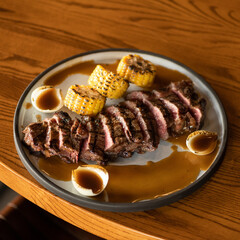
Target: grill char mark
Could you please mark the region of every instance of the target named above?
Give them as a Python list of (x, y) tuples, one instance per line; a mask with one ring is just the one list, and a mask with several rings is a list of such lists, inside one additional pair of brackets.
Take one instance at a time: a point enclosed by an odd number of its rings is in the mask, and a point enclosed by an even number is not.
[(100, 127), (98, 121), (97, 123), (95, 119), (89, 117), (88, 119), (86, 118), (84, 118), (80, 119), (85, 126), (88, 132), (88, 137), (84, 140), (80, 155), (81, 160), (96, 161), (100, 164), (102, 163), (100, 162), (104, 162), (104, 150), (101, 145), (97, 145), (98, 139), (98, 132), (100, 132)]
[(150, 152), (156, 150), (157, 147), (159, 143), (159, 139), (158, 136), (153, 133), (156, 132), (156, 124), (154, 119), (150, 112), (147, 109), (140, 101), (125, 101), (120, 104), (122, 107), (127, 108), (134, 113), (135, 116), (139, 123), (143, 136), (142, 146), (139, 146), (139, 152)]
[(32, 151), (40, 152), (45, 150), (45, 146), (44, 145), (46, 136), (47, 128), (48, 125), (44, 122), (40, 122), (42, 123), (32, 123), (30, 124), (23, 130), (24, 138), (23, 140), (26, 145), (31, 147), (32, 149)]
[(144, 105), (148, 107), (154, 117), (158, 127), (157, 126), (159, 137), (164, 140), (165, 140), (169, 138), (169, 134), (168, 129), (171, 127), (172, 123), (171, 115), (160, 100), (155, 99), (151, 97), (151, 93), (142, 91), (136, 91), (127, 95), (127, 100), (136, 100), (141, 101)]
[(172, 115), (173, 119), (173, 125), (171, 128), (171, 135), (174, 136), (178, 136), (185, 133), (185, 132), (192, 131), (197, 128), (196, 127), (196, 122), (192, 115), (189, 112), (188, 106), (183, 102), (180, 99), (176, 94), (167, 88), (165, 89), (157, 90), (153, 90), (152, 93), (153, 93), (153, 97), (162, 101), (164, 105), (169, 111)]
[(136, 143), (135, 145), (139, 143), (140, 144), (141, 144), (143, 137), (139, 124), (133, 113), (128, 109), (121, 106), (121, 104), (115, 106), (111, 106), (105, 109), (105, 112), (112, 116), (114, 116), (121, 124), (126, 137), (130, 145), (131, 144)]
[(192, 116), (194, 117), (196, 121), (197, 129), (200, 128), (203, 122), (205, 109), (206, 107), (206, 101), (205, 99), (200, 97), (195, 91), (193, 86), (193, 82), (190, 80), (184, 80), (179, 82), (171, 83), (169, 87), (171, 91), (173, 91), (180, 99), (183, 102), (187, 105)]

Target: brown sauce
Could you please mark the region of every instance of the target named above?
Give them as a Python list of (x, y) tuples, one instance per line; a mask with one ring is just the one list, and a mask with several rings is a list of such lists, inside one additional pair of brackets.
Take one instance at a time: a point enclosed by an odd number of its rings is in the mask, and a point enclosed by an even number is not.
[[(54, 86), (58, 85), (64, 81), (68, 76), (75, 74), (79, 74), (90, 75), (93, 71), (95, 68), (97, 64), (92, 60), (90, 61), (81, 62), (75, 65), (71, 66), (56, 73), (48, 78), (44, 81), (44, 85), (49, 85)], [(116, 69), (119, 62), (119, 60), (118, 59), (115, 63), (111, 64), (101, 64), (102, 66), (110, 71), (116, 72)]]
[(41, 122), (42, 120), (42, 116), (39, 114), (37, 114), (36, 117), (37, 122)]
[[(95, 68), (97, 64), (92, 60), (91, 61), (87, 61), (78, 63), (74, 65), (60, 71), (51, 76), (44, 81), (44, 84), (54, 86), (58, 85), (64, 81), (68, 76), (75, 74), (79, 74), (90, 75), (93, 71)], [(171, 82), (178, 81), (185, 79), (188, 79), (185, 75), (177, 71), (173, 70), (160, 66), (156, 66), (157, 68), (156, 76), (154, 82), (152, 86), (149, 90), (154, 89), (159, 89), (166, 86), (167, 85)], [(102, 66), (108, 70), (114, 72), (116, 72), (117, 67), (120, 60), (117, 60), (117, 61), (111, 64), (103, 64), (101, 63)]]
[(176, 145), (180, 147), (185, 150), (188, 150), (188, 148), (186, 144), (186, 140), (189, 134), (190, 133), (187, 133), (183, 135), (175, 138), (174, 137), (168, 138), (170, 139), (166, 140), (174, 145)]
[[(168, 194), (183, 188), (195, 181), (201, 170), (207, 170), (211, 165), (218, 151), (217, 147), (214, 152), (208, 155), (203, 156), (199, 156), (187, 151), (178, 151), (176, 146), (172, 146), (173, 152), (167, 157), (157, 162), (149, 162), (145, 165), (133, 165), (123, 166), (109, 165), (105, 167), (109, 174), (109, 182), (103, 194), (107, 194), (109, 202), (134, 202), (146, 199), (151, 199)], [(79, 165), (75, 164), (68, 164), (64, 162), (57, 157), (53, 157), (48, 159), (43, 158), (39, 160), (39, 168), (49, 176), (57, 180), (70, 181), (71, 179), (72, 170), (76, 169)], [(102, 201), (106, 199), (101, 196), (93, 197)]]
[(191, 146), (194, 151), (197, 152), (205, 151), (206, 150), (213, 147), (216, 143), (217, 137), (217, 135), (209, 135), (199, 134), (199, 135), (194, 137), (191, 141)]
[(109, 173), (109, 182), (105, 190), (108, 194), (108, 198), (110, 202), (134, 202), (146, 199), (151, 199), (168, 194), (181, 189), (187, 186), (196, 180), (201, 170), (205, 170), (209, 168), (217, 153), (216, 149), (212, 154), (204, 156), (198, 156), (188, 151), (178, 152), (176, 146), (175, 146), (172, 153), (167, 157), (158, 162), (148, 162), (148, 164), (143, 166), (138, 165), (122, 166), (107, 166), (106, 168)]
[(158, 89), (160, 89), (167, 86), (170, 82), (174, 82), (184, 80), (189, 79), (187, 76), (175, 70), (169, 69), (162, 66), (156, 66), (157, 68), (156, 75), (153, 84), (149, 90)]
[(38, 164), (41, 171), (52, 178), (57, 179), (55, 180), (69, 181), (71, 180), (72, 172), (75, 169), (80, 165), (76, 164), (73, 164), (67, 163), (60, 159), (59, 157), (55, 156), (54, 157), (46, 158), (40, 158)]
[(57, 95), (57, 92), (55, 88), (50, 88), (42, 92), (36, 100), (36, 104), (40, 109), (44, 110), (53, 109), (57, 107), (59, 105), (60, 101)]
[(94, 192), (92, 193), (98, 193), (102, 190), (103, 186), (103, 182), (100, 176), (96, 173), (92, 171), (85, 169), (84, 170), (76, 171), (75, 172), (75, 179), (76, 183), (77, 183), (84, 188), (89, 189), (90, 189)]
[(30, 109), (32, 106), (32, 104), (28, 102), (27, 101), (24, 105), (24, 106), (26, 109)]

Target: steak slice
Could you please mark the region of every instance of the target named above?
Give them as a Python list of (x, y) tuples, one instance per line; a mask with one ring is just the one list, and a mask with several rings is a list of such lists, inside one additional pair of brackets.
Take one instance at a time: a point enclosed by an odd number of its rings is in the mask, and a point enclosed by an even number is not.
[(174, 136), (178, 136), (186, 132), (192, 131), (196, 129), (196, 122), (192, 115), (189, 112), (188, 106), (183, 102), (182, 102), (176, 94), (167, 88), (159, 90), (153, 90), (152, 92), (154, 97), (162, 101), (164, 105), (169, 111), (172, 115), (174, 123), (173, 124), (171, 128), (171, 135)]
[(158, 134), (154, 134), (156, 131), (156, 123), (151, 113), (151, 112), (148, 111), (147, 107), (142, 104), (142, 102), (135, 100), (137, 101), (125, 101), (120, 103), (119, 105), (124, 107), (130, 110), (135, 116), (139, 123), (143, 136), (142, 146), (140, 147), (139, 148), (139, 152), (150, 152), (156, 150), (157, 147), (159, 143), (159, 139)]
[(43, 152), (45, 151), (45, 147), (44, 145), (46, 137), (47, 127), (48, 126), (46, 122), (41, 122), (37, 123), (32, 123), (27, 126), (23, 131), (24, 136), (23, 141), (27, 146), (31, 147), (31, 150), (35, 152)]
[(135, 117), (135, 116), (129, 109), (125, 108), (120, 105), (116, 105), (118, 106), (111, 106), (105, 109), (105, 113), (106, 112), (111, 115), (115, 116), (116, 119), (121, 123), (126, 136), (129, 142), (133, 142), (140, 143), (142, 142), (143, 138), (142, 134), (141, 129), (138, 122)]
[[(128, 157), (133, 155), (131, 153), (136, 152), (134, 151), (139, 152), (139, 149), (142, 149), (143, 139), (143, 135), (140, 127), (138, 121), (135, 116), (129, 109), (119, 105), (115, 106), (112, 106), (106, 109), (111, 114), (121, 123), (122, 127), (128, 141), (128, 145), (127, 145), (123, 155), (123, 157)], [(143, 151), (140, 152), (143, 153)]]
[(85, 127), (88, 132), (88, 136), (87, 137), (84, 141), (82, 147), (80, 155), (80, 159), (82, 160), (95, 161), (100, 164), (104, 161), (104, 148), (103, 144), (96, 144), (98, 143), (97, 138), (98, 140), (98, 134), (100, 131), (100, 126), (98, 122), (93, 118), (86, 116), (82, 117), (81, 117), (80, 121)]
[(193, 86), (193, 82), (190, 80), (183, 80), (179, 82), (175, 82), (171, 83), (169, 87), (181, 100), (183, 102), (188, 106), (189, 110), (189, 111), (196, 121), (197, 129), (200, 128), (203, 122), (204, 114), (206, 106), (206, 100), (203, 98), (199, 97), (199, 96), (195, 91)]
[(102, 127), (105, 137), (105, 146), (104, 150), (107, 155), (109, 155), (114, 158), (120, 156), (127, 157), (131, 155), (132, 154), (127, 153), (126, 149), (129, 143), (123, 130), (121, 123), (117, 120), (115, 116), (110, 115), (106, 113), (102, 113), (98, 115), (98, 117), (102, 125)]
[(167, 109), (166, 109), (161, 101), (153, 98), (149, 92), (141, 91), (136, 91), (129, 93), (126, 97), (127, 100), (138, 100), (142, 102), (143, 104), (147, 106), (151, 113), (152, 113), (157, 124), (157, 129), (158, 134), (161, 139), (165, 140), (169, 138), (169, 133), (168, 131), (171, 126), (173, 122), (172, 121), (171, 116)]
[(108, 116), (105, 115), (100, 113), (98, 116), (98, 118), (100, 121), (102, 125), (102, 132), (103, 132), (105, 136), (104, 143), (105, 143), (104, 146), (104, 151), (108, 151), (107, 150), (112, 148), (113, 147), (115, 143), (114, 142), (114, 137), (111, 124), (110, 125), (110, 121), (108, 117)]
[[(59, 155), (59, 127), (55, 119), (53, 118), (48, 118), (50, 119), (45, 119), (43, 122), (48, 125), (47, 126), (46, 138), (44, 142), (44, 147), (48, 150), (44, 152), (44, 155), (47, 157), (58, 155)], [(64, 155), (63, 157), (65, 161), (68, 161), (66, 157)]]
[(71, 132), (71, 138), (74, 149), (76, 149), (79, 153), (84, 139), (86, 139), (88, 137), (88, 133), (84, 126), (83, 125), (80, 121), (79, 119), (75, 118), (75, 120), (74, 120), (70, 130)]
[(65, 112), (57, 112), (59, 113), (55, 113), (52, 119), (56, 121), (58, 128), (55, 130), (58, 130), (58, 146), (59, 150), (58, 155), (59, 155), (68, 159), (73, 163), (77, 163), (79, 158), (79, 153), (80, 147), (78, 146), (74, 146), (71, 136), (71, 128), (73, 123), (72, 120), (69, 115)]

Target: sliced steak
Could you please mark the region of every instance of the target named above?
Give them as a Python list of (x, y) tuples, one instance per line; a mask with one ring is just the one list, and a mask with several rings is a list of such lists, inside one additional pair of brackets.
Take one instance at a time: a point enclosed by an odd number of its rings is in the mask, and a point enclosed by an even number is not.
[(188, 112), (189, 110), (188, 106), (183, 102), (182, 102), (176, 94), (172, 91), (167, 88), (159, 90), (153, 90), (152, 92), (154, 97), (157, 99), (161, 100), (166, 108), (168, 108), (169, 111), (172, 115), (174, 123), (173, 124), (171, 128), (171, 136), (178, 136), (186, 132), (192, 131), (197, 128), (196, 127), (196, 122), (192, 115)]
[(176, 94), (177, 94), (180, 99), (189, 107), (189, 111), (192, 115), (196, 121), (197, 125), (197, 128), (200, 128), (203, 122), (203, 119), (206, 106), (206, 100), (203, 98), (199, 97), (199, 95), (195, 92), (192, 81), (190, 80), (183, 80), (179, 82), (174, 82), (170, 84), (169, 88)]
[(115, 116), (116, 119), (119, 120), (122, 125), (124, 131), (127, 138), (129, 142), (141, 143), (143, 139), (143, 135), (142, 134), (141, 129), (137, 120), (134, 114), (128, 109), (120, 105), (116, 105), (118, 106), (111, 106), (105, 109), (105, 113), (106, 112), (111, 115)]
[(79, 153), (81, 146), (81, 139), (87, 134), (80, 135), (84, 132), (79, 130), (79, 120), (72, 121), (68, 114), (63, 112), (58, 112), (51, 118), (46, 119), (39, 123), (34, 123), (27, 126), (23, 131), (24, 135), (24, 141), (27, 145), (31, 147), (32, 151), (41, 152), (45, 157), (58, 156), (62, 159), (67, 162), (78, 162)]
[(150, 152), (156, 150), (157, 147), (159, 143), (159, 139), (158, 134), (154, 134), (156, 133), (156, 123), (151, 113), (146, 106), (142, 104), (142, 102), (135, 100), (137, 101), (125, 101), (120, 103), (119, 105), (128, 109), (134, 114), (139, 123), (143, 136), (142, 146), (139, 147), (139, 151), (142, 152)]
[(143, 91), (134, 91), (127, 95), (126, 98), (128, 100), (138, 100), (140, 101), (149, 108), (150, 112), (152, 113), (157, 124), (157, 128), (159, 136), (161, 139), (165, 140), (169, 138), (169, 133), (168, 131), (171, 126), (173, 122), (170, 114), (161, 101), (156, 99), (152, 98), (151, 93)]
[(109, 119), (108, 116), (107, 116), (103, 114), (99, 114), (98, 117), (98, 118), (101, 122), (102, 126), (102, 132), (103, 132), (105, 137), (104, 142), (105, 143), (104, 146), (104, 151), (108, 151), (107, 150), (112, 148), (113, 147), (114, 149), (114, 137), (111, 124)]
[(128, 154), (124, 153), (129, 143), (123, 130), (121, 123), (117, 120), (115, 116), (110, 115), (106, 113), (100, 113), (98, 117), (102, 125), (102, 128), (104, 132), (105, 138), (105, 146), (104, 150), (107, 155), (110, 155), (114, 157), (121, 156), (128, 156)]
[(58, 128), (58, 136), (59, 134), (58, 141), (58, 146), (59, 150), (58, 154), (64, 157), (65, 157), (74, 163), (77, 163), (79, 158), (79, 153), (80, 147), (78, 146), (74, 146), (71, 136), (72, 119), (70, 117), (67, 113), (63, 112), (57, 112), (59, 113), (55, 113), (52, 119), (56, 121)]
[(93, 118), (88, 117), (84, 117), (80, 119), (81, 123), (85, 126), (88, 132), (88, 137), (84, 140), (81, 151), (80, 155), (80, 159), (83, 160), (97, 161), (100, 165), (103, 160), (104, 162), (104, 149), (102, 145), (96, 144), (98, 143), (97, 138), (98, 140), (98, 135), (100, 131), (100, 126), (98, 122)]
[(38, 123), (32, 123), (27, 126), (23, 131), (24, 137), (23, 141), (27, 146), (31, 147), (31, 150), (36, 152), (40, 152), (45, 150), (45, 146), (44, 145), (46, 137), (47, 127), (48, 126), (45, 122), (42, 122)]
[[(44, 145), (45, 149), (49, 150), (45, 152), (45, 156), (48, 157), (52, 156), (59, 155), (59, 127), (55, 119), (53, 118), (43, 120), (44, 124), (47, 124), (47, 128), (46, 137)], [(67, 161), (66, 157), (64, 157), (64, 160)]]
[(74, 149), (76, 149), (79, 153), (84, 139), (86, 139), (88, 136), (88, 132), (80, 121), (80, 120), (76, 118), (73, 122), (73, 123), (70, 130), (71, 132), (71, 138)]

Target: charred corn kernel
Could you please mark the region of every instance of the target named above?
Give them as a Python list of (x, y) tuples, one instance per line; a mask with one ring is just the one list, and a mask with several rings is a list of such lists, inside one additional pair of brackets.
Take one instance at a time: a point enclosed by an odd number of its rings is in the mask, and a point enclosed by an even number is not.
[(130, 54), (131, 55), (124, 56), (119, 63), (119, 64), (117, 68), (117, 72), (120, 76), (137, 85), (137, 86), (144, 87), (148, 87), (152, 85), (154, 78), (156, 74), (156, 68), (154, 64), (144, 59), (138, 55), (134, 55)]
[(129, 86), (129, 83), (123, 78), (116, 74), (104, 69), (101, 65), (97, 65), (96, 67), (90, 76), (88, 80), (88, 84), (93, 88), (95, 89), (101, 94), (105, 97), (112, 98), (116, 99), (119, 98), (125, 93)]
[(104, 106), (105, 102), (106, 99), (100, 93), (93, 89), (89, 86), (77, 85), (72, 85), (68, 90), (66, 96), (64, 100), (64, 105), (69, 109), (72, 111), (77, 113), (77, 114), (93, 116), (100, 112)]

